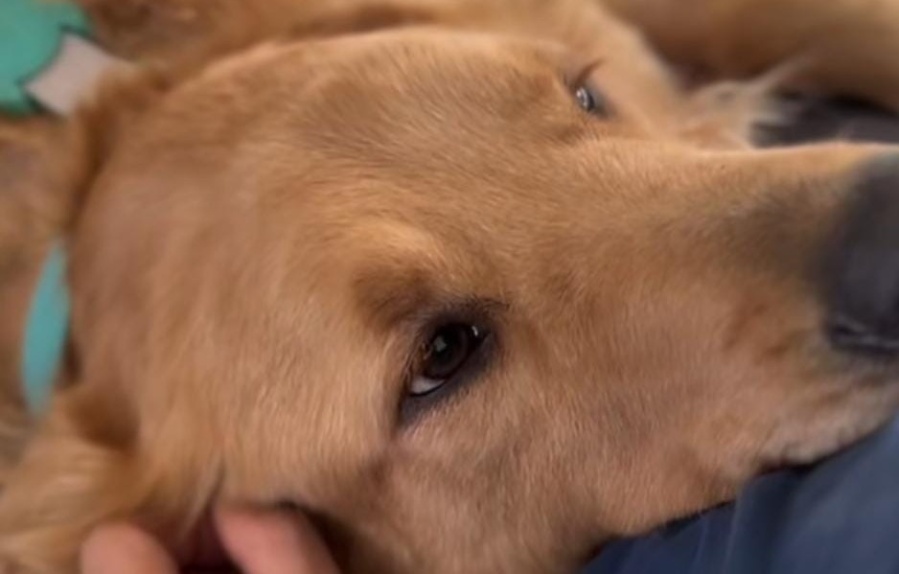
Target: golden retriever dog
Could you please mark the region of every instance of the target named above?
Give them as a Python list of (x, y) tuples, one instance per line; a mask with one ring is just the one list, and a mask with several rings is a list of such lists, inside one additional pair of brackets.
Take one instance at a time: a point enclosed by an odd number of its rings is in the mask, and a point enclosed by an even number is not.
[[(853, 95), (899, 111), (899, 0), (274, 0), (158, 1), (96, 0), (85, 3), (108, 46), (137, 64), (111, 77), (74, 120), (6, 124), (0, 149), (2, 316), (4, 490), (0, 496), (0, 573), (63, 574), (76, 571), (79, 545), (94, 525), (119, 517), (137, 522), (173, 548), (183, 545), (205, 512), (217, 502), (296, 506), (316, 516), (346, 573), (569, 573), (612, 537), (634, 534), (727, 500), (749, 479), (774, 466), (815, 461), (879, 427), (899, 406), (899, 316), (899, 156), (892, 148), (839, 143), (763, 151), (750, 143), (755, 122), (771, 113), (767, 93), (778, 88)], [(51, 406), (38, 416), (24, 413), (15, 364), (36, 272), (53, 240), (65, 243), (73, 308), (67, 353)]]

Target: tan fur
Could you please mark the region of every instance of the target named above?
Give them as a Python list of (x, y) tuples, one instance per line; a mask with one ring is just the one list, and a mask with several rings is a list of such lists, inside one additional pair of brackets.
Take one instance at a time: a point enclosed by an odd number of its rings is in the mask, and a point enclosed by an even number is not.
[[(823, 341), (816, 264), (858, 172), (887, 149), (836, 144), (778, 151), (753, 151), (748, 136), (770, 89), (799, 77), (803, 85), (836, 92), (847, 90), (894, 106), (893, 62), (881, 54), (897, 35), (855, 42), (874, 25), (860, 0), (808, 7), (802, 0), (718, 2), (720, 9), (680, 18), (672, 36), (654, 18), (671, 4), (663, 0), (606, 7), (586, 0), (200, 1), (86, 1), (110, 46), (144, 63), (147, 70), (111, 80), (73, 122), (4, 132), (0, 176), (14, 182), (0, 225), (0, 260), (9, 286), (0, 298), (5, 320), (0, 345), (6, 401), (0, 431), (8, 479), (0, 500), (0, 573), (73, 573), (79, 543), (91, 527), (115, 516), (136, 520), (177, 548), (209, 505), (222, 500), (296, 504), (318, 515), (347, 572), (567, 572), (611, 536), (635, 533), (725, 500), (768, 465), (810, 461), (858, 438), (885, 420), (899, 403), (899, 388), (856, 383), (891, 375), (846, 363)], [(74, 311), (70, 359), (51, 408), (33, 432), (21, 411), (15, 360), (24, 309), (43, 251), (57, 232), (67, 240)], [(447, 314), (489, 321), (497, 350), (481, 376), (410, 422), (398, 413), (430, 317)], [(829, 22), (840, 22), (853, 75), (804, 57)], [(588, 116), (575, 105), (569, 80), (598, 60), (589, 82), (611, 104), (608, 118)], [(717, 84), (688, 87), (650, 45), (682, 65), (708, 68)], [(778, 28), (746, 26), (734, 15), (751, 5)], [(883, 30), (899, 28), (895, 2), (881, 2)], [(785, 18), (800, 6), (815, 24), (795, 29)], [(704, 47), (726, 41), (734, 48), (718, 59)]]

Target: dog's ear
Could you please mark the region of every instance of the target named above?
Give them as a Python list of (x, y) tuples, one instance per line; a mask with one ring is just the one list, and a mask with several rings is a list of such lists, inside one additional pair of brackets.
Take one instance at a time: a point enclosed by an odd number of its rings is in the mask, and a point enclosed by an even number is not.
[[(88, 133), (74, 123), (45, 116), (24, 119), (0, 118), (0, 253), (0, 486), (5, 505), (34, 501), (30, 493), (28, 499), (19, 499), (14, 487), (7, 490), (6, 485), (15, 483), (15, 475), (22, 466), (22, 451), (34, 435), (35, 417), (27, 412), (22, 390), (20, 371), (22, 341), (29, 307), (43, 262), (52, 242), (65, 236), (75, 215), (79, 199), (94, 167), (94, 154), (86, 138)], [(69, 455), (85, 451), (64, 447), (58, 455), (70, 463)], [(0, 571), (8, 571), (3, 561), (8, 554), (7, 549), (0, 549)], [(0, 528), (0, 546), (14, 541)], [(2, 514), (19, 513), (20, 509), (13, 508)], [(33, 492), (39, 497), (47, 493)]]
[(62, 140), (69, 136), (68, 130), (60, 123), (48, 118), (41, 117), (24, 120), (7, 120), (0, 122), (0, 186), (3, 192), (0, 196), (0, 279), (4, 279), (2, 273), (21, 264), (37, 251), (42, 251), (41, 245), (63, 228), (73, 195), (69, 181), (76, 174), (71, 172), (75, 154), (67, 153), (68, 145)]
[[(27, 308), (50, 245), (57, 241), (65, 242), (89, 193), (94, 178), (110, 154), (126, 125), (153, 105), (169, 86), (162, 75), (149, 73), (115, 77), (106, 82), (92, 102), (70, 119), (39, 115), (19, 120), (0, 115), (0, 254), (0, 429), (11, 418), (1, 410), (20, 402), (18, 372), (19, 346)], [(0, 452), (7, 446), (0, 430)]]
[(116, 396), (114, 388), (101, 388), (78, 380), (76, 355), (61, 377), (67, 390), (56, 398), (41, 421), (25, 412), (20, 374), (21, 341), (32, 296), (50, 246), (55, 242), (65, 243), (75, 226), (95, 180), (127, 127), (152, 109), (172, 85), (166, 74), (149, 70), (140, 74), (128, 72), (105, 81), (94, 99), (73, 117), (62, 119), (43, 116), (19, 120), (0, 118), (0, 357), (0, 572), (21, 571), (3, 562), (14, 559), (26, 572), (70, 572), (75, 541), (99, 518), (109, 518), (127, 506), (139, 504), (138, 492), (150, 492), (144, 481), (161, 479), (131, 475), (137, 421), (128, 412), (126, 397)]
[(65, 143), (71, 133), (64, 125), (49, 118), (42, 117), (16, 121), (8, 120), (0, 122), (0, 485), (4, 482), (7, 471), (14, 465), (29, 430), (30, 418), (25, 411), (19, 372), (22, 334), (24, 330), (28, 305), (46, 251), (53, 238), (61, 234), (73, 209), (75, 195), (71, 180), (79, 178), (76, 167), (79, 145)]
[(0, 115), (0, 257), (0, 284), (8, 283), (5, 273), (15, 270), (44, 253), (49, 242), (67, 235), (89, 190), (91, 183), (126, 126), (150, 108), (171, 85), (165, 74), (153, 70), (137, 73), (124, 70), (102, 82), (95, 95), (80, 111), (70, 118), (43, 116), (15, 119)]

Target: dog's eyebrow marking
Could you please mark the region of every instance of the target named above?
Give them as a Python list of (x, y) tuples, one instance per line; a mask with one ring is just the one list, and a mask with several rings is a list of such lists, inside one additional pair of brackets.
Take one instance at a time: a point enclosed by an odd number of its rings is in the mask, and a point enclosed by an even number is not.
[(389, 330), (403, 325), (413, 329), (437, 319), (466, 318), (476, 319), (486, 317), (495, 317), (508, 307), (506, 303), (493, 297), (483, 296), (462, 295), (451, 289), (442, 289), (432, 273), (422, 267), (411, 266), (404, 268), (383, 268), (360, 274), (353, 283), (356, 301), (365, 317), (376, 329)]
[(433, 287), (427, 262), (439, 258), (442, 248), (433, 236), (417, 227), (391, 221), (378, 220), (366, 222), (349, 231), (354, 243), (365, 247), (364, 262), (351, 281), (356, 301), (365, 317), (373, 319), (380, 326), (391, 326), (403, 317), (423, 306), (433, 298)]
[(389, 327), (414, 314), (418, 309), (428, 306), (434, 297), (426, 274), (420, 269), (409, 269), (400, 271), (364, 274), (357, 279), (354, 286), (358, 300), (367, 316), (373, 318), (376, 324), (383, 327)]

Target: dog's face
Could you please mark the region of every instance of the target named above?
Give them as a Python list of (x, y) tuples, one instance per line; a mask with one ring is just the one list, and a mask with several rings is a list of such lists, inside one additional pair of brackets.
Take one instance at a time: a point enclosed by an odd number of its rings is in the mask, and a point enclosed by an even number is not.
[[(91, 189), (73, 241), (74, 345), (78, 355), (79, 393), (95, 398), (74, 408), (91, 437), (116, 429), (146, 487), (175, 490), (179, 481), (193, 488), (197, 468), (212, 469), (220, 496), (263, 502), (291, 501), (322, 514), (347, 552), (350, 568), (380, 572), (565, 571), (609, 535), (632, 533), (725, 499), (745, 480), (769, 465), (811, 460), (861, 435), (888, 416), (899, 391), (883, 384), (889, 370), (834, 352), (821, 328), (827, 312), (822, 253), (842, 218), (852, 176), (875, 152), (856, 148), (817, 148), (790, 152), (710, 153), (657, 137), (605, 88), (602, 65), (547, 45), (487, 37), (411, 30), (311, 43), (271, 45), (219, 64), (174, 91), (125, 133)], [(116, 397), (102, 415), (100, 397)]]

